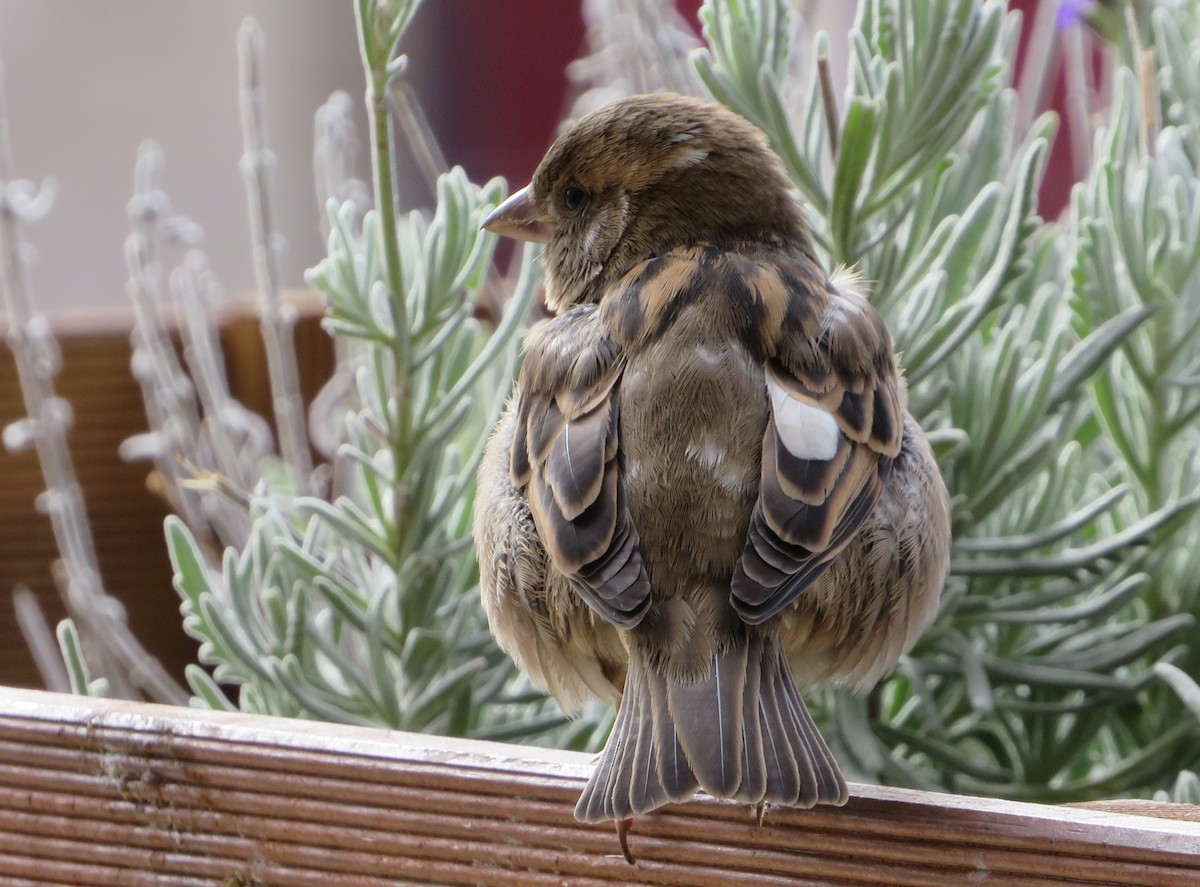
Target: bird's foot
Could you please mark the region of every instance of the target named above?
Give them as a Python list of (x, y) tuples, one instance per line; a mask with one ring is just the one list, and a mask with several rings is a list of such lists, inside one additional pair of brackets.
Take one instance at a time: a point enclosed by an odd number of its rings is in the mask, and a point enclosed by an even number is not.
[(756, 826), (763, 827), (768, 804), (764, 801), (759, 801), (750, 808), (755, 821)]
[(635, 865), (635, 860), (629, 848), (628, 841), (628, 835), (633, 822), (633, 818), (615, 820), (618, 842), (623, 856), (626, 862), (631, 865)]

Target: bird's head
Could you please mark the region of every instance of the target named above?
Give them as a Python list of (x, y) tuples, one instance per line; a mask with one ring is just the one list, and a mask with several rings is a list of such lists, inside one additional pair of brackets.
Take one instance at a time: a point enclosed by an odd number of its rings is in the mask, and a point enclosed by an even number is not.
[(749, 245), (810, 251), (807, 228), (785, 172), (760, 131), (742, 117), (708, 102), (672, 94), (637, 95), (606, 105), (581, 118), (553, 143), (528, 186), (515, 193), (484, 220), (483, 227), (499, 234), (546, 244), (547, 300), (553, 310), (598, 300), (605, 287), (643, 260), (676, 247), (703, 243), (726, 249)]

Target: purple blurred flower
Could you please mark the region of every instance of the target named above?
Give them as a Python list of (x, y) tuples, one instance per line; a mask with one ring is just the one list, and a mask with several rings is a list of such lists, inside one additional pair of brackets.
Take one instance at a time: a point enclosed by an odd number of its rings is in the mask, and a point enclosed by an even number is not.
[(1095, 0), (1058, 0), (1056, 20), (1056, 26), (1058, 30), (1065, 30), (1083, 23), (1083, 21), (1096, 5)]

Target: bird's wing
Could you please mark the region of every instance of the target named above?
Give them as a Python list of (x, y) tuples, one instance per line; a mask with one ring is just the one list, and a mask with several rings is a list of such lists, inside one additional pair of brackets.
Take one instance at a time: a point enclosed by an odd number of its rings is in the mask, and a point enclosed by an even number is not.
[(485, 447), (480, 466), (474, 513), (474, 539), (479, 563), (481, 600), (494, 638), (537, 687), (552, 694), (567, 714), (577, 713), (592, 696), (615, 703), (621, 695), (607, 673), (608, 659), (598, 633), (571, 629), (588, 621), (587, 605), (578, 600), (563, 601), (563, 597), (574, 594), (550, 573), (548, 555), (536, 528), (524, 493), (514, 488), (510, 476), (511, 452), (517, 417), (517, 397), (511, 398)]
[(812, 273), (813, 265), (782, 266), (765, 276), (774, 285), (762, 287), (765, 299), (782, 299), (784, 303), (766, 314), (779, 320), (776, 328), (763, 330), (766, 357), (765, 376), (771, 416), (763, 440), (760, 491), (749, 528), (747, 542), (731, 582), (732, 604), (745, 621), (755, 625), (771, 618), (800, 595), (848, 543), (876, 505), (894, 458), (899, 453), (903, 431), (905, 390), (893, 356), (891, 337), (876, 310), (856, 290), (851, 274), (836, 275), (827, 282)]
[(626, 630), (638, 624), (650, 603), (650, 585), (638, 546), (638, 536), (627, 512), (619, 465), (619, 381), (622, 365), (619, 350), (600, 324), (594, 306), (583, 306), (553, 318), (531, 331), (519, 382), (520, 398), (512, 451), (511, 473), (514, 486), (524, 490), (538, 532), (555, 568), (569, 577), (586, 602), (607, 621)]

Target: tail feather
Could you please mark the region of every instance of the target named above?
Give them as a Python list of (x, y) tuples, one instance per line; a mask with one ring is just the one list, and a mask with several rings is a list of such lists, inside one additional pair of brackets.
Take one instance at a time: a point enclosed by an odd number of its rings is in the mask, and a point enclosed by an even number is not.
[(689, 684), (676, 683), (661, 675), (636, 648), (632, 650), (622, 703), (607, 746), (575, 809), (576, 818), (588, 822), (622, 819), (652, 811), (667, 803), (686, 800), (700, 787), (713, 796), (754, 804), (761, 802), (797, 807), (846, 802), (846, 785), (834, 759), (798, 693), (783, 651), (777, 639), (757, 637), (716, 653), (709, 677)]
[(620, 775), (619, 782), (627, 787), (630, 806), (639, 806), (639, 801), (649, 795), (649, 781), (646, 775), (647, 745), (653, 743), (653, 731), (646, 729), (649, 716), (645, 706), (646, 698), (644, 695), (638, 702), (637, 710), (633, 714), (631, 720), (637, 728), (635, 735), (630, 736), (615, 772)]
[(647, 698), (650, 702), (657, 748), (656, 769), (646, 766), (652, 777), (659, 779), (669, 802), (679, 802), (688, 800), (699, 787), (666, 704), (655, 704), (655, 700), (666, 700), (668, 691), (665, 678), (659, 673), (640, 666), (641, 660), (638, 656), (639, 672), (649, 684)]
[[(839, 805), (845, 804), (848, 799), (848, 789), (836, 761), (812, 719), (811, 715), (798, 692), (794, 697), (794, 713), (798, 722), (800, 734), (804, 739), (808, 755), (808, 761), (814, 773), (816, 793), (811, 802), (798, 806), (811, 806), (817, 803), (825, 803)], [(785, 658), (781, 666), (787, 680), (795, 691), (794, 682)]]
[(751, 797), (764, 797), (767, 789), (768, 775), (764, 747), (763, 727), (759, 712), (760, 704), (762, 668), (761, 657), (749, 654), (746, 660), (745, 681), (741, 714), (742, 748), (741, 791)]
[(636, 744), (628, 744), (619, 772), (629, 771), (629, 804), (634, 809), (654, 809), (669, 802), (665, 789), (657, 774), (657, 763), (656, 740), (650, 694), (639, 694), (638, 710), (632, 720), (639, 726)]
[(798, 786), (787, 786), (782, 796), (795, 799), (791, 802), (800, 807), (811, 807), (820, 800), (824, 781), (818, 772), (827, 757), (832, 760), (822, 739), (814, 743), (809, 735), (817, 731), (805, 706), (796, 693), (789, 670), (785, 680), (779, 681), (775, 688), (775, 700), (782, 732), (786, 734), (785, 745), (792, 753), (797, 766)]
[(629, 678), (627, 674), (626, 683), (626, 693), (619, 707), (615, 721), (601, 758), (596, 764), (591, 777), (575, 808), (575, 819), (586, 822), (597, 822), (620, 818), (615, 813), (610, 787), (613, 783), (613, 774), (630, 732), (629, 723), (632, 707), (623, 704), (628, 698)]
[(747, 667), (747, 650), (744, 644), (718, 652), (715, 656), (709, 679), (688, 684), (667, 682), (667, 700), (668, 710), (681, 746), (696, 778), (706, 790), (718, 797), (735, 797), (742, 782), (742, 727), (741, 722)]

